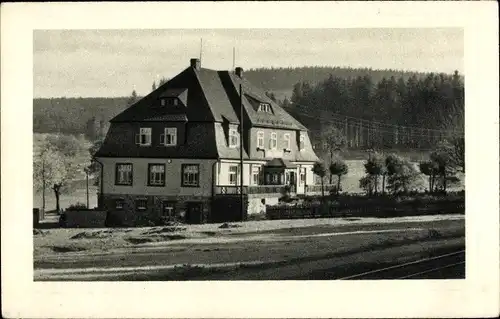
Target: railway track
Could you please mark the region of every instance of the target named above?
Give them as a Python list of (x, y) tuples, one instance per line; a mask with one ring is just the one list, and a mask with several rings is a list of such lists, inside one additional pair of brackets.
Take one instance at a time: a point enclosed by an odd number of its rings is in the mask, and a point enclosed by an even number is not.
[(337, 279), (342, 280), (353, 280), (386, 279), (425, 279), (434, 277), (439, 278), (439, 274), (448, 271), (465, 272), (465, 250), (464, 250), (454, 252), (428, 258), (418, 260), (388, 267), (377, 269), (340, 278)]

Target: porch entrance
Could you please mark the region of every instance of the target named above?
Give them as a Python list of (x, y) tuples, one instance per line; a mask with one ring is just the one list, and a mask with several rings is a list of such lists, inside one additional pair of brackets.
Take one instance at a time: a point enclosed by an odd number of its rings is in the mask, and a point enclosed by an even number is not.
[(286, 185), (290, 186), (290, 192), (295, 193), (297, 190), (297, 165), (293, 164), (286, 160), (279, 158), (275, 158), (264, 165), (264, 169), (265, 185)]

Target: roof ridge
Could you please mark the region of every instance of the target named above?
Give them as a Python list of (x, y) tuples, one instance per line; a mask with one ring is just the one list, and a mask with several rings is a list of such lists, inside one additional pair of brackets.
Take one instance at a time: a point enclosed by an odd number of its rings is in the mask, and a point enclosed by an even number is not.
[(214, 111), (211, 104), (208, 100), (205, 93), (205, 89), (200, 78), (198, 73), (196, 69), (191, 68), (191, 69), (195, 76), (197, 81), (200, 86), (201, 90), (201, 94), (205, 100), (210, 110), (211, 116), (213, 121), (216, 121), (214, 114)]

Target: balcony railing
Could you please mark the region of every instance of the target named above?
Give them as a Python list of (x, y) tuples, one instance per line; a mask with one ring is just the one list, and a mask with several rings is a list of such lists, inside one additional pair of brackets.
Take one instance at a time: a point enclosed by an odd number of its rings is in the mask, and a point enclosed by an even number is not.
[[(322, 191), (322, 186), (320, 185), (306, 185), (305, 190), (306, 193), (321, 193)], [(337, 186), (335, 185), (325, 184), (324, 186), (324, 190), (325, 194), (327, 194), (333, 189)]]
[[(251, 186), (243, 186), (243, 194), (280, 194), (285, 191), (285, 187), (289, 187), (288, 191), (291, 193), (295, 193), (297, 188), (293, 185), (253, 185)], [(215, 194), (220, 195), (233, 195), (240, 194), (241, 190), (241, 186), (229, 185), (220, 185), (215, 187)]]

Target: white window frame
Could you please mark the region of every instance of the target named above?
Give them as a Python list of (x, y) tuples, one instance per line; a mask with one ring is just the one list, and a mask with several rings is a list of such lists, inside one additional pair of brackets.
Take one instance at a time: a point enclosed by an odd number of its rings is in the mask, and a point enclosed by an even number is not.
[[(238, 185), (239, 171), (239, 165), (230, 165), (228, 169), (228, 183), (231, 185)], [(235, 180), (233, 183), (231, 180), (231, 176), (235, 175)], [(235, 172), (231, 169), (236, 168), (236, 170)]]
[(301, 133), (299, 137), (299, 148), (300, 150), (304, 150), (305, 148), (305, 138), (304, 134)]
[[(147, 204), (148, 206), (147, 199), (148, 198), (136, 198), (135, 201), (135, 206), (137, 210), (147, 210)], [(144, 202), (144, 205), (142, 206), (139, 205), (139, 202)]]
[(275, 150), (277, 149), (278, 141), (277, 137), (277, 133), (276, 132), (272, 132), (271, 134), (270, 143), (270, 149)]
[(260, 103), (258, 109), (258, 111), (262, 112), (271, 113), (271, 108), (270, 104), (266, 103)]
[(265, 148), (265, 144), (264, 133), (263, 131), (258, 131), (257, 134), (257, 147), (261, 149), (263, 149)]
[[(260, 166), (254, 166), (256, 165), (252, 166), (252, 176), (251, 174), (252, 180), (251, 180), (253, 184), (254, 185), (258, 185), (260, 184), (261, 168)], [(255, 178), (256, 176), (257, 180), (255, 182)]]
[[(166, 184), (166, 165), (162, 164), (151, 164), (149, 165), (148, 166), (148, 182), (149, 180), (148, 186), (165, 186)], [(163, 169), (162, 173), (161, 171), (157, 172), (154, 171), (155, 167), (157, 168), (161, 168)]]
[[(186, 164), (182, 166), (182, 186), (185, 187), (198, 187), (200, 184), (200, 173), (199, 164)], [(191, 181), (190, 180), (190, 176), (191, 178), (192, 176)]]
[(163, 201), (162, 204), (162, 216), (165, 217), (174, 217), (175, 215), (175, 204), (177, 204), (173, 201)]
[[(143, 128), (145, 127), (141, 128), (140, 127), (139, 134), (136, 134), (136, 144), (142, 146), (149, 146), (151, 145), (151, 141), (152, 129), (150, 128)], [(145, 141), (143, 144), (143, 138), (142, 140), (143, 135), (145, 137)]]
[(116, 198), (115, 201), (115, 209), (118, 210), (123, 210), (124, 208), (124, 206), (125, 202), (123, 198)]
[[(239, 146), (239, 134), (237, 129), (235, 128), (230, 128), (229, 131), (229, 147), (234, 148)], [(234, 141), (233, 142), (233, 137), (236, 140)], [(236, 143), (233, 143), (234, 142)]]
[(176, 146), (177, 144), (177, 128), (173, 127), (166, 127), (164, 130), (164, 134), (161, 135), (160, 140), (160, 144), (164, 145), (165, 146)]
[(129, 163), (117, 163), (116, 166), (117, 166), (115, 170), (117, 175), (115, 178), (115, 184), (121, 186), (129, 186), (133, 184), (133, 165)]
[(284, 135), (285, 147), (283, 147), (287, 150), (290, 150), (291, 146), (291, 137), (289, 133), (285, 133)]
[(300, 168), (299, 177), (299, 184), (303, 185), (304, 184), (306, 183), (307, 177), (307, 172), (306, 168)]

